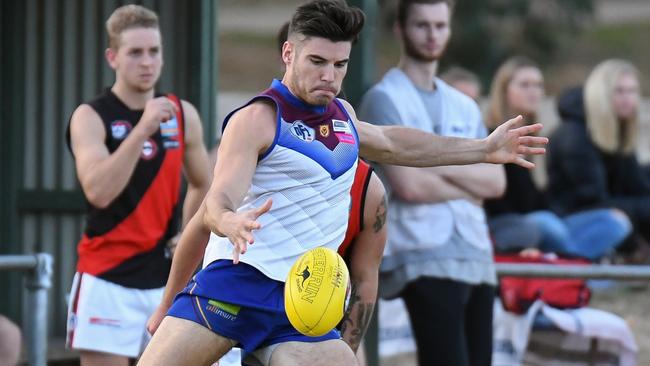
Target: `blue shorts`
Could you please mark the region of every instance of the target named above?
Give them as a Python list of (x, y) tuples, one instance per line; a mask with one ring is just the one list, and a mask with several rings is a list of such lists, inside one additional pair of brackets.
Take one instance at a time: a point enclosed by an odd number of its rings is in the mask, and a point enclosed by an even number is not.
[(272, 280), (253, 267), (244, 263), (233, 264), (231, 260), (217, 260), (196, 274), (185, 289), (177, 295), (167, 315), (196, 322), (220, 335), (237, 341), (247, 354), (259, 348), (288, 341), (315, 342), (341, 338), (337, 329), (319, 337), (312, 337), (301, 334), (290, 324), (284, 309), (284, 282)]

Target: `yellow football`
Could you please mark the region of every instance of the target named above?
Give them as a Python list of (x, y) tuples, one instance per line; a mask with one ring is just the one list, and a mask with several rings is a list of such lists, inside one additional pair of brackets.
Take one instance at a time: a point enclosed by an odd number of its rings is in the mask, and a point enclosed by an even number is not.
[(321, 336), (332, 330), (342, 319), (344, 315), (350, 288), (349, 279), (349, 274), (346, 264), (339, 254), (329, 248), (319, 247), (310, 250), (303, 254), (293, 265), (286, 280), (284, 293), (285, 311), (292, 326), (301, 333), (308, 336)]

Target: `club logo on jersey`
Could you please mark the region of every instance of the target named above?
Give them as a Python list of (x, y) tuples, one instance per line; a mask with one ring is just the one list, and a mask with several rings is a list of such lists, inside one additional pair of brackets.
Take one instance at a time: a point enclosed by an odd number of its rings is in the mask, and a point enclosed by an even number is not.
[(121, 140), (124, 139), (132, 127), (130, 123), (128, 121), (124, 120), (117, 120), (112, 122), (111, 123), (111, 133), (113, 138), (117, 140)]
[(326, 138), (329, 136), (330, 132), (329, 125), (320, 125), (319, 127), (319, 131), (320, 135), (324, 138)]
[(157, 153), (158, 149), (158, 147), (156, 143), (153, 139), (150, 138), (144, 142), (141, 155), (141, 158), (145, 160), (149, 160), (153, 158)]
[(298, 120), (293, 122), (290, 128), (291, 134), (300, 139), (306, 142), (313, 142), (315, 135), (314, 129), (304, 124), (304, 121)]
[(338, 133), (352, 134), (352, 130), (351, 129), (348, 121), (339, 120), (335, 119), (332, 119), (333, 132)]

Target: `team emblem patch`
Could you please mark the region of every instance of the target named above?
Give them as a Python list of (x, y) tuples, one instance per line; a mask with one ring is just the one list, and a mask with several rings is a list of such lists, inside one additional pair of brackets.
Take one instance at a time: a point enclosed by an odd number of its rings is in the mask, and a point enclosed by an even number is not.
[(130, 123), (128, 121), (124, 120), (117, 120), (112, 122), (111, 123), (111, 134), (113, 138), (117, 140), (121, 140), (125, 138), (132, 127)]
[(144, 142), (141, 155), (141, 158), (145, 160), (149, 160), (153, 158), (157, 153), (158, 149), (158, 147), (156, 143), (153, 139), (150, 138)]
[(290, 131), (292, 135), (306, 142), (312, 142), (315, 137), (315, 133), (314, 129), (304, 124), (304, 121), (298, 120), (293, 122), (291, 128), (290, 126)]
[(319, 127), (319, 131), (320, 135), (324, 138), (326, 138), (329, 136), (330, 132), (329, 125), (320, 125)]

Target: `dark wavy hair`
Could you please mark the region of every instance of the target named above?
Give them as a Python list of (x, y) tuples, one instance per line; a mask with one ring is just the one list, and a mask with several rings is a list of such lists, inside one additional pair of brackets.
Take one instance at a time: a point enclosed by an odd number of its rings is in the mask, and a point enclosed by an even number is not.
[(296, 10), (290, 22), (288, 33), (290, 36), (294, 34), (301, 34), (308, 37), (315, 37), (324, 38), (334, 42), (349, 41), (353, 43), (356, 42), (365, 22), (365, 15), (359, 8), (350, 6), (343, 0), (314, 0), (299, 6)]

